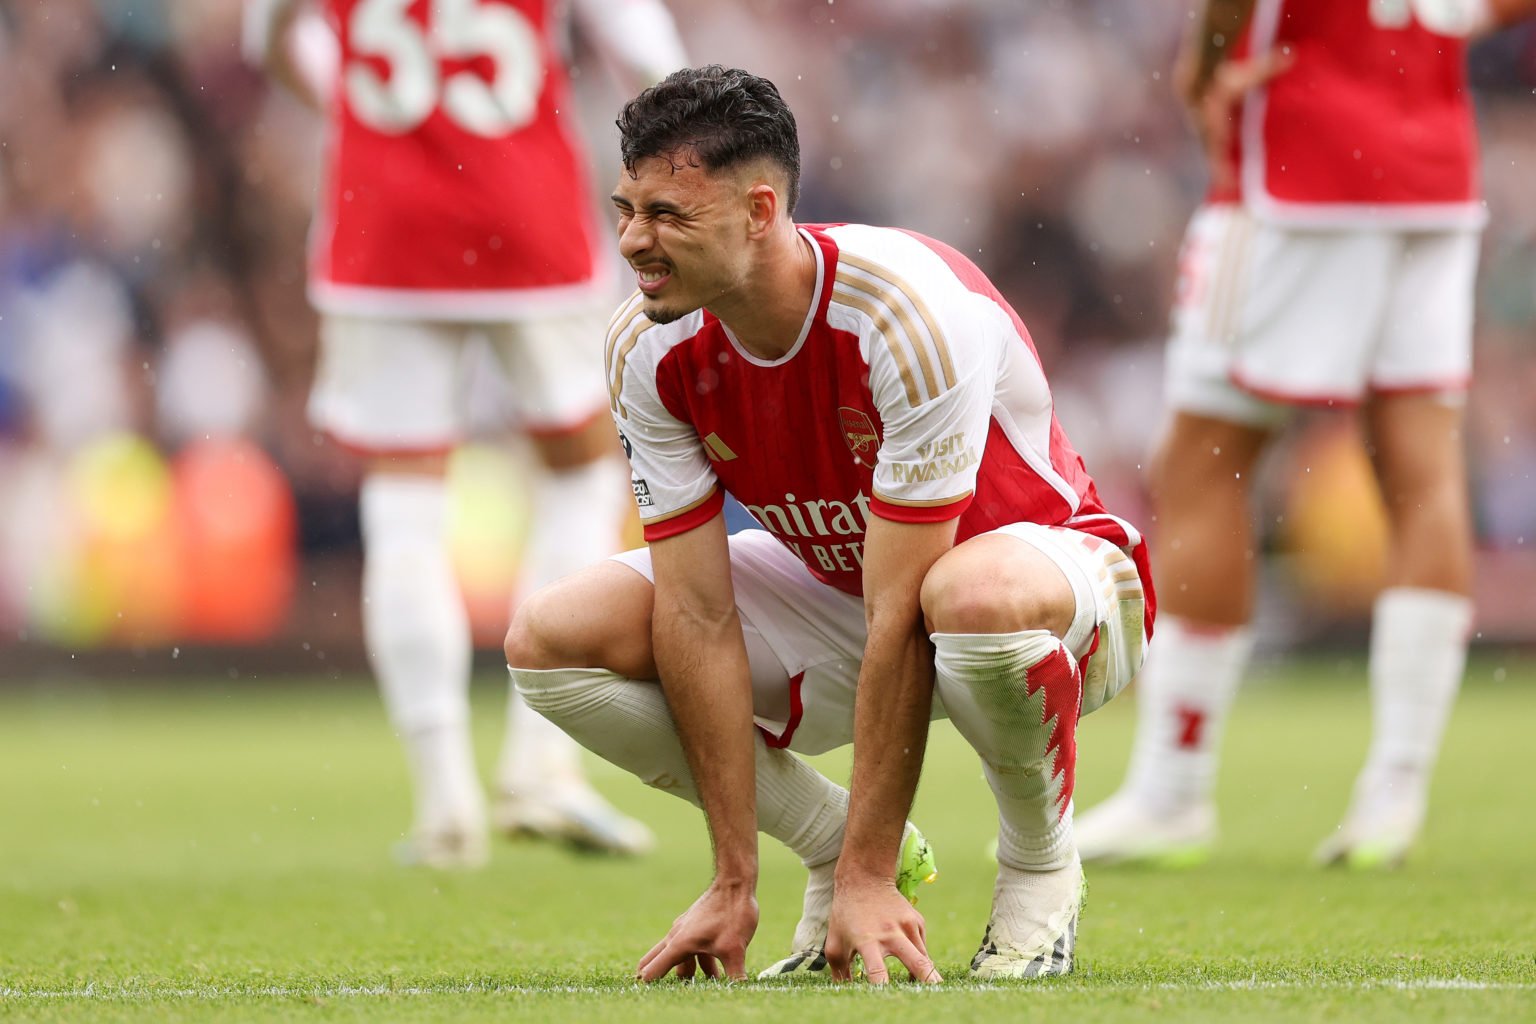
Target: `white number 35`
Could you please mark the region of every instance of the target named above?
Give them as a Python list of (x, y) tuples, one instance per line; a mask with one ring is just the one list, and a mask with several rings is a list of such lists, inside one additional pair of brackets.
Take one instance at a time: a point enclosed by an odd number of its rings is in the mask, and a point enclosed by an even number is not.
[[(522, 13), (507, 5), (476, 0), (432, 0), (426, 29), (405, 13), (413, 0), (361, 0), (352, 11), (348, 26), (352, 58), (344, 72), (344, 86), (351, 109), (362, 122), (379, 131), (396, 135), (415, 129), (439, 106), (450, 120), (472, 134), (496, 138), (526, 125), (534, 116), (545, 73), (537, 31)], [(462, 60), (488, 56), (494, 69), (490, 82), (468, 69), (443, 76), (441, 64), (445, 58)], [(356, 57), (371, 57), (387, 63), (390, 74), (381, 76), (371, 62)]]
[(1463, 38), (1482, 25), (1487, 13), (1487, 0), (1369, 0), (1371, 21), (1380, 28), (1405, 29), (1413, 19), (1432, 33)]

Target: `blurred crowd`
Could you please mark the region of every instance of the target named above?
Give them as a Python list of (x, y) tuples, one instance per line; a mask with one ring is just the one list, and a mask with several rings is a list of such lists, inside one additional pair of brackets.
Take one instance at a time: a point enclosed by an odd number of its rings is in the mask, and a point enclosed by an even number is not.
[[(38, 632), (46, 580), (92, 517), (86, 495), (118, 495), (105, 527), (141, 558), (148, 547), (119, 521), (126, 494), (161, 509), (167, 545), (184, 547), (188, 519), (245, 519), (246, 537), (223, 539), (254, 566), (293, 557), (265, 586), (273, 630), (284, 617), (281, 595), (317, 561), (356, 550), (356, 466), (306, 425), (303, 410), (313, 362), (316, 321), (304, 298), (304, 245), (322, 143), (319, 121), (241, 57), (239, 3), (168, 0), (0, 0), (0, 628), (0, 647)], [(776, 81), (800, 119), (805, 175), (799, 219), (899, 224), (944, 239), (973, 257), (1023, 315), (1052, 377), (1063, 419), (1116, 510), (1142, 515), (1140, 468), (1160, 418), (1160, 351), (1183, 226), (1204, 185), (1203, 167), (1167, 80), (1186, 5), (1135, 0), (670, 0), (693, 59), (745, 66)], [(1481, 545), (1518, 560), (1536, 530), (1536, 254), (1536, 33), (1527, 27), (1481, 43), (1473, 55), (1491, 219), (1482, 267), (1471, 445)], [(621, 99), (582, 47), (571, 51), (598, 189), (615, 174), (612, 118)], [(41, 639), (81, 644), (112, 637), (111, 619), (139, 597), (121, 593), (98, 610), (99, 629), (41, 629)], [(249, 491), (217, 513), (198, 506), (189, 463)], [(1348, 529), (1369, 530), (1358, 489), (1344, 483), (1333, 500)], [(498, 438), (498, 389), (488, 388), (485, 436)], [(188, 631), (184, 621), (144, 635), (171, 639)], [(184, 549), (179, 557), (195, 568), (216, 556)]]

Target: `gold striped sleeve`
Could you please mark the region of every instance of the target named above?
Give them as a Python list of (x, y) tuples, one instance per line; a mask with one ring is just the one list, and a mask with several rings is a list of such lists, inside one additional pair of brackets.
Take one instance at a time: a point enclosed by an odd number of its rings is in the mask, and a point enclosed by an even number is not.
[(611, 368), (613, 355), (618, 341), (641, 310), (641, 294), (637, 291), (621, 305), (609, 321), (605, 349), (605, 366)]
[(945, 391), (956, 385), (956, 376), (946, 340), (938, 326), (938, 322), (917, 291), (889, 269), (861, 257), (844, 252), (839, 252), (839, 261), (857, 269), (885, 283), (903, 295), (910, 301), (930, 333), (943, 376)]
[(628, 418), (627, 410), (621, 398), (624, 370), (627, 359), (646, 329), (650, 325), (648, 321), (632, 326), (636, 317), (644, 315), (637, 310), (635, 314), (626, 320), (622, 328), (614, 335), (614, 340), (628, 332), (623, 342), (612, 356), (610, 376), (610, 405), (612, 410), (622, 418)]
[(688, 513), (700, 507), (713, 498), (718, 490), (718, 486), (712, 486), (705, 495), (683, 507), (656, 517), (643, 519), (643, 525), (651, 526), (666, 522)]
[[(869, 316), (894, 359), (910, 406), (917, 407), (921, 400), (911, 365), (894, 335), (894, 327), (885, 308), (852, 293), (835, 286), (832, 299)], [(841, 276), (837, 282), (841, 285)]]
[(917, 356), (927, 394), (936, 399), (942, 392), (935, 377), (933, 362), (907, 310), (899, 303), (891, 301), (886, 291), (847, 271), (837, 273), (836, 284), (845, 291), (856, 290), (869, 296), (895, 317), (909, 340)]
[(941, 498), (916, 500), (910, 499), (899, 499), (876, 491), (874, 496), (883, 503), (896, 506), (919, 508), (927, 508), (940, 507), (955, 504), (972, 497), (975, 491), (969, 490), (959, 495)]

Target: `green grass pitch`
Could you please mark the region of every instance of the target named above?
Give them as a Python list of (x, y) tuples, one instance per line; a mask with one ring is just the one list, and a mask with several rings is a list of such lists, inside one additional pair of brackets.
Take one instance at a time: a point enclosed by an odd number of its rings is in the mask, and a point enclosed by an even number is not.
[[(1536, 661), (1485, 655), (1473, 664), (1437, 776), (1429, 833), (1406, 870), (1383, 876), (1317, 871), (1306, 862), (1314, 843), (1336, 822), (1365, 744), (1368, 712), (1360, 663), (1311, 661), (1262, 678), (1242, 695), (1228, 735), (1221, 799), (1223, 840), (1207, 866), (1171, 873), (1125, 868), (1090, 868), (1091, 898), (1081, 926), (1078, 971), (1072, 978), (1012, 988), (969, 983), (964, 969), (984, 926), (992, 873), (986, 850), (995, 815), (974, 758), (947, 725), (937, 726), (915, 815), (937, 847), (941, 878), (922, 895), (931, 951), (949, 980), (938, 992), (901, 984), (886, 992), (820, 982), (632, 986), (632, 965), (707, 880), (707, 846), (698, 813), (599, 764), (598, 784), (659, 831), (661, 850), (643, 863), (588, 859), (544, 846), (499, 843), (488, 870), (452, 877), (395, 868), (387, 854), (407, 815), (403, 764), (374, 694), (364, 680), (223, 680), (146, 689), (131, 684), (10, 685), (0, 691), (0, 1018), (9, 1021), (296, 1021), (623, 1020), (626, 1024), (729, 1019), (819, 1022), (991, 1020), (1536, 1020), (1536, 813), (1528, 740), (1536, 713)], [(1087, 719), (1081, 732), (1080, 807), (1108, 794), (1122, 773), (1134, 718), (1128, 698)], [(798, 911), (802, 871), (785, 851), (765, 845), (759, 931), (748, 964), (758, 969), (783, 954)], [(475, 690), (482, 765), (494, 761), (503, 701), (498, 679), (487, 675)], [(847, 755), (827, 758), (823, 767), (843, 777)]]

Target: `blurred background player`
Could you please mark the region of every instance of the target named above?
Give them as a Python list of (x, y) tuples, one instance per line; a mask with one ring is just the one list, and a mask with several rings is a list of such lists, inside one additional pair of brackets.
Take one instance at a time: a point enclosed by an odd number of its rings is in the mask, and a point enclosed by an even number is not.
[(1255, 464), (1297, 406), (1359, 407), (1389, 522), (1391, 557), (1388, 579), (1373, 608), (1369, 669), (1373, 716), (1372, 742), (1343, 823), (1318, 851), (1319, 860), (1367, 866), (1399, 863), (1422, 827), (1432, 769), (1465, 664), (1472, 623), (1472, 528), (1467, 492), (1463, 423), (1470, 374), (1474, 283), (1484, 209), (1480, 200), (1474, 115), (1465, 72), (1466, 39), (1530, 12), (1531, 0), (1209, 0), (1186, 39), (1177, 80), (1204, 143), (1212, 176), (1211, 193), (1187, 229), (1167, 367), (1167, 396), (1174, 415), (1150, 476), (1158, 527), (1153, 536), (1164, 601), (1157, 642), (1138, 685), (1141, 715), (1128, 777), (1116, 796), (1081, 816), (1077, 838), (1084, 859), (1200, 859), (1215, 837), (1214, 783), (1223, 719), (1248, 662), (1256, 574), (1251, 504)]
[[(472, 336), (486, 336), (513, 378), (526, 431), (545, 470), (537, 483), (525, 574), (537, 586), (611, 553), (619, 544), (624, 506), (621, 464), (607, 417), (601, 348), (613, 280), (597, 245), (600, 233), (575, 125), (562, 49), (566, 7), (557, 0), (312, 0), (258, 0), (249, 11), (247, 42), (280, 80), (329, 117), (328, 149), (311, 238), (310, 296), (322, 315), (320, 357), (308, 410), (313, 423), (367, 460), (361, 497), (365, 643), (393, 725), (405, 745), (415, 792), (415, 815), (406, 859), (438, 867), (474, 866), (486, 858), (484, 798), (474, 765), (468, 719), (471, 634), (447, 550), (446, 456), (462, 434), (463, 353)], [(513, 694), (496, 782), (495, 827), (508, 833), (541, 835), (611, 852), (640, 853), (652, 844), (648, 829), (614, 810), (585, 782), (574, 743)], [(685, 62), (672, 18), (657, 0), (581, 0), (573, 5), (580, 26), (632, 90), (644, 87)]]

